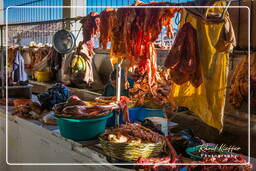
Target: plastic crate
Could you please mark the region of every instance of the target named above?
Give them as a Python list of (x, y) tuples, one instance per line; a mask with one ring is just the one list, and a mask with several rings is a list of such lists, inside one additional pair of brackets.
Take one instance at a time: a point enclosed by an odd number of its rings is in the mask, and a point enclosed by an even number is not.
[[(32, 88), (33, 86), (29, 84), (28, 85), (20, 86), (8, 86), (7, 91), (8, 89), (8, 98), (14, 98), (27, 99), (31, 99), (32, 97)], [(0, 93), (0, 97), (3, 97), (2, 92), (1, 90)], [(6, 95), (6, 90), (4, 87), (4, 91)]]
[(140, 108), (140, 110), (138, 110), (136, 116), (136, 120), (141, 121), (143, 121), (145, 118), (150, 117), (164, 117), (164, 113), (162, 109), (156, 109), (144, 108)]
[[(142, 121), (146, 118), (149, 117), (164, 117), (164, 113), (162, 109), (158, 109), (142, 108), (129, 108), (129, 114), (130, 122), (133, 123), (137, 120)], [(108, 119), (107, 123), (107, 127), (110, 127), (115, 125), (115, 115), (112, 116), (112, 117)], [(122, 119), (122, 113), (120, 113), (119, 120), (119, 124), (123, 124), (125, 123)]]

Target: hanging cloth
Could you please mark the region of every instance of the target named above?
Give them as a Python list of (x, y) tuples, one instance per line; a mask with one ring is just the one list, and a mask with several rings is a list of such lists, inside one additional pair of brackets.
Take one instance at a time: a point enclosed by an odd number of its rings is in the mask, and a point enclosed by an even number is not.
[[(217, 129), (221, 132), (223, 128), (223, 115), (225, 103), (226, 88), (227, 84), (228, 66), (228, 53), (232, 50), (235, 45), (235, 39), (233, 34), (233, 29), (231, 23), (229, 19), (225, 20), (227, 24), (224, 22), (216, 24), (217, 23), (208, 23), (193, 15), (189, 13), (184, 9), (183, 9), (181, 18), (180, 27), (186, 22), (190, 22), (190, 23), (197, 31), (198, 48), (203, 82), (198, 88), (195, 88), (189, 81), (181, 85), (174, 84), (171, 93), (169, 97), (169, 101), (175, 103), (179, 106), (183, 106), (187, 107), (197, 115), (204, 122), (208, 125), (213, 127)], [(214, 12), (221, 12), (220, 8), (215, 9), (211, 8)], [(225, 27), (228, 23), (230, 27)]]
[(27, 78), (27, 74), (25, 70), (24, 59), (21, 54), (19, 50), (16, 53), (16, 55), (14, 59), (13, 66), (14, 78), (14, 82), (25, 81), (29, 80)]

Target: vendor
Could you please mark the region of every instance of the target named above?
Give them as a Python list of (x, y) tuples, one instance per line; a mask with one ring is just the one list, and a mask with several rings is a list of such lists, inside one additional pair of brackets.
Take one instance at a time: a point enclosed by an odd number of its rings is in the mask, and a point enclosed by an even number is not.
[[(110, 80), (108, 84), (106, 85), (103, 93), (102, 96), (116, 96), (116, 84), (117, 82), (116, 78), (116, 74), (117, 70), (115, 69), (110, 75)], [(121, 70), (121, 96), (128, 96), (129, 94), (129, 90), (127, 89), (125, 89), (125, 77), (124, 70)], [(128, 81), (130, 85), (129, 84), (129, 88), (131, 88), (133, 84), (133, 80), (128, 78)]]

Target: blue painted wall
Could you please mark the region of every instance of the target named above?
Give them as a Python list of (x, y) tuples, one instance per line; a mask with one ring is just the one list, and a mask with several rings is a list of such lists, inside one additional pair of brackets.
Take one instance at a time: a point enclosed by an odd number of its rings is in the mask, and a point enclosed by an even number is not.
[[(136, 0), (87, 0), (87, 5), (90, 6), (120, 6), (131, 5)], [(176, 3), (186, 2), (193, 1), (195, 0), (139, 0), (145, 2), (145, 3), (149, 3), (151, 1), (158, 1), (156, 2), (164, 1)], [(105, 9), (103, 8), (88, 8), (87, 13), (89, 13), (93, 11), (95, 11), (99, 13), (103, 10)]]

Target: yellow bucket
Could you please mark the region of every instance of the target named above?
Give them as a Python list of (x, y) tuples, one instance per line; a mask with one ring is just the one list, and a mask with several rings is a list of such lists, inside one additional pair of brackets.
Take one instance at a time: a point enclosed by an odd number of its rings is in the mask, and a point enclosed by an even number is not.
[(46, 82), (51, 80), (52, 73), (48, 71), (39, 71), (37, 72), (36, 73), (36, 77), (37, 81), (42, 82)]

